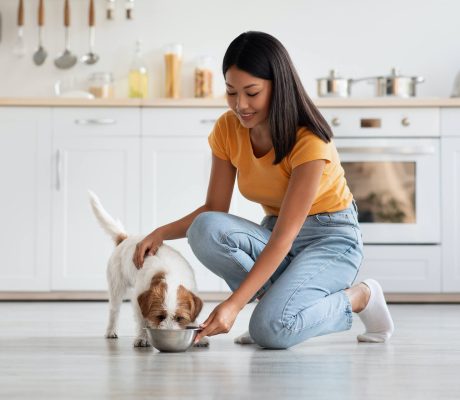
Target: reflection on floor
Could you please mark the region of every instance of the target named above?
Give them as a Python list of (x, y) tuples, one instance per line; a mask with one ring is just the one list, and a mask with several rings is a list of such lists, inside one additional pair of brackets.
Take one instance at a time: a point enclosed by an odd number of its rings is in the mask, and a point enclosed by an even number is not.
[[(246, 329), (252, 306), (248, 306), (239, 316), (231, 333), (211, 338), (210, 349), (194, 349), (186, 353), (164, 354), (151, 349), (134, 349), (132, 345), (134, 325), (129, 303), (123, 303), (118, 341), (103, 338), (107, 316), (107, 302), (19, 302), (15, 303), (1, 302), (0, 307), (0, 398), (9, 399), (134, 399), (147, 398), (170, 399), (348, 399), (352, 400), (399, 399), (460, 399), (460, 305), (392, 305), (391, 309), (396, 327), (395, 334), (390, 344), (374, 344), (356, 343), (355, 336), (362, 331), (362, 325), (357, 316), (351, 331), (316, 338), (288, 350), (275, 351), (263, 350), (254, 345), (246, 346), (234, 345), (232, 338)], [(202, 316), (203, 320), (216, 304), (206, 303)]]

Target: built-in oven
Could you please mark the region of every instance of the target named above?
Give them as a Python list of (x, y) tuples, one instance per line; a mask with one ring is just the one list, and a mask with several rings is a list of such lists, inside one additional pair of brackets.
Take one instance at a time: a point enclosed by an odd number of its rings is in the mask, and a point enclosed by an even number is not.
[(357, 280), (373, 277), (380, 281), (386, 293), (425, 293), (441, 291), (441, 270), (440, 148), (439, 119), (438, 110), (429, 108), (352, 108), (330, 108), (320, 109), (334, 130), (334, 140), (339, 153), (347, 181), (358, 207), (360, 224), (364, 243), (364, 259)]
[(402, 244), (406, 243), (425, 244), (440, 243), (440, 166), (439, 141), (431, 138), (337, 138), (336, 143), (348, 183), (358, 207), (360, 224), (362, 229), (364, 242), (371, 244)]

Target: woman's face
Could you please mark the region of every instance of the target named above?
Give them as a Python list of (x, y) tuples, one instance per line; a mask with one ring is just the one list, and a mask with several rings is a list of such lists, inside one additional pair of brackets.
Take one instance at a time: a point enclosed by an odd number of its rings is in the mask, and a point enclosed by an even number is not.
[(227, 71), (225, 75), (227, 101), (229, 106), (237, 115), (242, 125), (248, 128), (253, 128), (262, 123), (264, 123), (268, 120), (271, 97), (272, 81), (255, 77), (248, 73), (239, 69), (235, 66), (231, 66)]

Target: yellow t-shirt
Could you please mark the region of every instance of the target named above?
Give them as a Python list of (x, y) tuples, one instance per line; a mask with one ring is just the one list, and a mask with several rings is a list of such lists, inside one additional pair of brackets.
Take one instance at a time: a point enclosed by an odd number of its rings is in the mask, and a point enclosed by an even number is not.
[(212, 152), (221, 159), (230, 161), (237, 169), (237, 178), (239, 190), (243, 196), (250, 200), (261, 204), (267, 215), (278, 215), (288, 184), (293, 169), (299, 165), (309, 161), (320, 159), (326, 160), (326, 164), (315, 199), (308, 215), (326, 212), (332, 212), (342, 210), (349, 206), (353, 197), (347, 185), (337, 151), (333, 142), (326, 143), (306, 128), (300, 128), (297, 132), (297, 140), (293, 149), (278, 165), (272, 165), (275, 155), (273, 147), (267, 154), (259, 158), (254, 156), (250, 139), (249, 129), (242, 126), (233, 111), (228, 111), (218, 119), (208, 139)]

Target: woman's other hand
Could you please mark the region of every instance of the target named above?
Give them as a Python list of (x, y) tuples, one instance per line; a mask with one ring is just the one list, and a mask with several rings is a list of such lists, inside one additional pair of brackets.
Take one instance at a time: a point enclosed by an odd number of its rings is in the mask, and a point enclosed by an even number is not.
[(241, 309), (241, 307), (230, 299), (227, 300), (218, 305), (211, 313), (205, 322), (199, 325), (202, 329), (198, 334), (195, 339), (195, 343), (199, 342), (203, 337), (216, 335), (222, 333), (228, 333), (233, 325), (236, 318)]
[(137, 243), (135, 251), (133, 257), (133, 262), (137, 269), (142, 268), (144, 262), (144, 258), (149, 255), (154, 255), (162, 244), (163, 243), (163, 239), (159, 232), (155, 230), (144, 238), (143, 240)]

